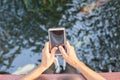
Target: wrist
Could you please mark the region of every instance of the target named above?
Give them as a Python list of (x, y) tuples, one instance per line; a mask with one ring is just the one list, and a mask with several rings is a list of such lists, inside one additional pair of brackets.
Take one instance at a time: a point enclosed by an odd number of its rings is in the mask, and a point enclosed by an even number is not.
[(39, 69), (42, 70), (43, 73), (46, 69), (49, 69), (47, 67), (41, 64), (41, 65), (38, 66)]
[(27, 74), (22, 78), (20, 79), (23, 80), (33, 80), (38, 78), (47, 68), (42, 65), (39, 65), (38, 67), (29, 73)]
[(84, 67), (86, 65), (84, 63), (80, 61), (76, 61), (75, 68), (79, 70), (80, 67)]
[(76, 60), (71, 64), (74, 68), (77, 68), (79, 64), (79, 62), (80, 61)]

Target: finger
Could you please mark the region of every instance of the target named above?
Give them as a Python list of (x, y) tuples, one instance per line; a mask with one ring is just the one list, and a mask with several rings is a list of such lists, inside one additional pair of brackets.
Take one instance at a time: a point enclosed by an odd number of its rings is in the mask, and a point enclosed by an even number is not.
[(51, 55), (53, 55), (54, 57), (56, 50), (57, 52), (57, 49), (59, 48), (55, 47), (51, 50)]
[(67, 42), (67, 46), (70, 46), (70, 44), (67, 40), (66, 44)]
[(71, 49), (70, 48), (70, 45), (68, 41), (67, 40), (66, 45), (67, 50)]
[(46, 42), (45, 45), (45, 50), (48, 54), (49, 52), (49, 42)]
[(42, 50), (42, 54), (44, 51), (44, 47)]
[(68, 56), (65, 51), (63, 47), (61, 46), (59, 46), (59, 49), (63, 57), (66, 58)]

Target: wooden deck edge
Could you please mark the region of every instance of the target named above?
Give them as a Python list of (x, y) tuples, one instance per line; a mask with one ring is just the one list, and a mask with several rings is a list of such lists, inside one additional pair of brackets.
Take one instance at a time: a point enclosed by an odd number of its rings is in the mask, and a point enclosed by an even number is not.
[[(86, 79), (82, 79), (84, 78), (80, 75), (78, 74), (43, 74), (40, 76), (40, 80), (54, 80), (52, 79), (56, 80), (61, 79), (59, 80), (65, 79), (69, 80), (70, 79), (75, 80), (76, 79), (77, 80), (81, 80), (79, 79), (84, 80)], [(105, 80), (120, 80), (120, 72), (113, 72), (111, 73), (98, 73), (101, 75), (107, 79)], [(20, 80), (20, 78), (24, 75), (16, 75), (4, 74), (0, 74), (0, 80)], [(73, 79), (73, 78), (74, 78), (74, 79)]]

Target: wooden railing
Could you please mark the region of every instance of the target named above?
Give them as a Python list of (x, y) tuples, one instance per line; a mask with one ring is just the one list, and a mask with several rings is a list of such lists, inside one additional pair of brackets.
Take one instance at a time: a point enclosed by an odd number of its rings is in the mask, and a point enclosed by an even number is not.
[[(83, 77), (81, 76), (83, 75), (77, 74), (42, 74), (39, 79), (42, 80), (87, 80)], [(105, 80), (120, 80), (120, 72), (113, 72), (111, 73), (98, 73), (101, 75), (107, 79)], [(0, 80), (20, 80), (20, 78), (24, 75), (14, 75), (4, 74), (0, 74)]]

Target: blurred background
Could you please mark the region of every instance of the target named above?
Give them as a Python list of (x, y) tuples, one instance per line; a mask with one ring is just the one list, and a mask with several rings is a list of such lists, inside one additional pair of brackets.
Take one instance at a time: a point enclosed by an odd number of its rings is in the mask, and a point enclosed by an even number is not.
[(24, 66), (28, 64), (34, 64), (36, 65), (40, 63), (41, 55), (41, 51), (43, 47), (45, 42), (48, 41), (48, 29), (54, 27), (65, 27), (66, 29), (67, 39), (75, 48), (78, 56), (81, 61), (82, 61), (88, 66), (94, 70), (98, 72), (116, 72), (120, 71), (120, 4), (120, 0), (111, 0), (102, 5), (91, 10), (88, 14), (85, 14), (80, 10), (86, 8), (87, 4), (91, 6), (91, 4), (96, 2), (99, 0), (0, 0), (0, 72), (4, 71), (5, 72), (12, 73), (19, 67)]

